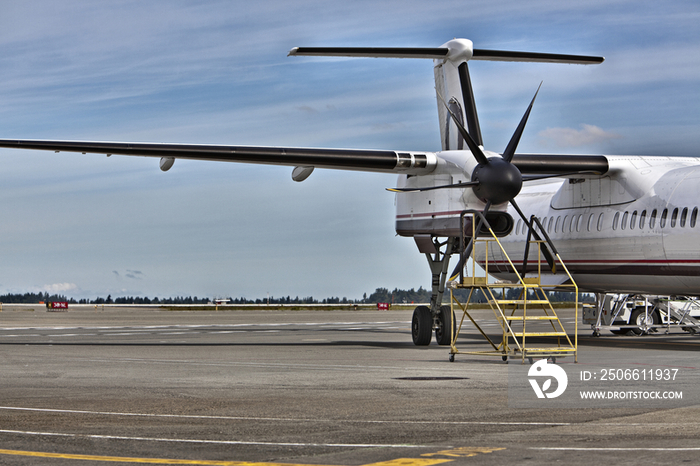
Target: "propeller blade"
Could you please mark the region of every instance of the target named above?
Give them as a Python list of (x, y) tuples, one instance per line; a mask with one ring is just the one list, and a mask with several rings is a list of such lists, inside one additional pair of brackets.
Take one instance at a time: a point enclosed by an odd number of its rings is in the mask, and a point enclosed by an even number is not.
[(454, 188), (469, 187), (478, 185), (480, 183), (477, 181), (472, 181), (468, 182), (463, 182), (446, 185), (418, 188), (384, 188), (388, 191), (401, 193), (420, 192), (448, 188)]
[(457, 117), (452, 111), (447, 103), (439, 92), (436, 93), (444, 105), (452, 119), (455, 123), (468, 146), (478, 163), (484, 165), (488, 165), (488, 159), (479, 145), (475, 142), (466, 129)]
[(503, 154), (503, 158), (508, 162), (511, 162), (517, 148), (519, 142), (524, 131), (525, 126), (529, 117), (531, 111), (535, 100), (540, 89), (543, 82), (541, 82), (532, 100), (520, 122), (516, 130), (508, 144)]
[[(483, 221), (480, 215), (474, 234), (471, 238), (467, 246), (463, 252), (460, 256), (458, 263), (450, 276), (450, 280), (454, 280), (458, 277), (461, 270), (464, 266), (467, 260), (471, 255), (473, 247), (474, 241), (477, 237), (483, 225)], [(489, 201), (482, 212), (483, 218), (485, 218), (490, 208), (492, 203)]]
[[(553, 255), (549, 250), (544, 242), (539, 242), (541, 251), (545, 258), (552, 272), (556, 272), (556, 266)], [(514, 199), (511, 199), (510, 202), (515, 209), (526, 225), (530, 226), (530, 222), (529, 222), (520, 208)], [(536, 241), (541, 241), (541, 238), (534, 228), (530, 228), (534, 237)], [(524, 259), (525, 266), (527, 259), (527, 253), (528, 249), (526, 247), (526, 256)], [(523, 276), (525, 272), (523, 269)]]

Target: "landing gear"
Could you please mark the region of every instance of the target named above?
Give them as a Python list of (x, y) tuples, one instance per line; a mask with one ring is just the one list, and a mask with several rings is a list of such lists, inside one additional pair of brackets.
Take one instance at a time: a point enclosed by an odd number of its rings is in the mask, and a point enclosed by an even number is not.
[(412, 335), (413, 343), (417, 346), (426, 346), (430, 344), (432, 335), (433, 319), (430, 310), (427, 306), (419, 306), (414, 309), (412, 320)]
[(455, 324), (454, 317), (450, 306), (442, 305), (440, 308), (438, 323), (437, 327), (435, 329), (435, 338), (438, 345), (451, 345), (453, 332)]
[(454, 326), (454, 319), (450, 306), (441, 306), (448, 274), (449, 260), (458, 239), (450, 236), (445, 242), (439, 242), (437, 238), (426, 235), (415, 235), (414, 239), (420, 251), (425, 254), (431, 269), (432, 277), (432, 292), (430, 306), (418, 306), (414, 311), (412, 321), (412, 336), (414, 344), (418, 346), (430, 345), (433, 328), (435, 332), (436, 341), (440, 345), (450, 345)]

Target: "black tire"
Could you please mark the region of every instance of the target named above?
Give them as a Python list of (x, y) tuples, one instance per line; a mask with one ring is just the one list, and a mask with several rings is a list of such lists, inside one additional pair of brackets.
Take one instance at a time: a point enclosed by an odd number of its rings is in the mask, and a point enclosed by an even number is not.
[(425, 306), (417, 306), (414, 311), (412, 321), (412, 333), (413, 343), (417, 346), (425, 346), (429, 345), (432, 337), (432, 329), (433, 319), (429, 308)]
[(436, 342), (440, 345), (451, 345), (452, 336), (455, 325), (454, 315), (452, 313), (451, 307), (445, 305), (440, 307), (439, 324), (435, 331)]
[(630, 321), (630, 325), (636, 326), (631, 330), (636, 334), (648, 333), (651, 325), (658, 325), (660, 320), (657, 312), (653, 311), (648, 313), (648, 318), (646, 318), (646, 313), (644, 307), (638, 307), (633, 310), (631, 314)]

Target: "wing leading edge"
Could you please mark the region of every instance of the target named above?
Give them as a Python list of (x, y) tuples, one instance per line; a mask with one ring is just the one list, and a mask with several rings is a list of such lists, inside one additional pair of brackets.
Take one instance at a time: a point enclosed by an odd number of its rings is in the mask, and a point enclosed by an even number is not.
[(189, 144), (147, 143), (43, 140), (0, 139), (0, 147), (17, 149), (44, 150), (59, 152), (97, 153), (97, 154), (153, 157), (169, 159), (183, 159), (308, 167), (353, 170), (419, 175), (432, 172), (437, 164), (437, 156), (432, 152), (411, 152), (380, 150), (347, 149), (296, 148)]
[[(151, 157), (165, 159), (184, 159), (210, 161), (231, 162), (321, 168), (418, 175), (431, 173), (436, 167), (440, 158), (440, 153), (379, 150), (268, 147), (192, 144), (110, 142), (0, 139), (0, 147), (17, 149), (100, 154)], [(513, 162), (523, 174), (567, 174), (577, 172), (604, 174), (609, 170), (606, 156), (597, 155), (519, 154), (514, 154)]]

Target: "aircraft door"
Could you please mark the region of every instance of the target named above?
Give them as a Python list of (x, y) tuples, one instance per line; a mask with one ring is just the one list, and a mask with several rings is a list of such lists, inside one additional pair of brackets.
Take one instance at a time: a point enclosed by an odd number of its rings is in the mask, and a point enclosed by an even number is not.
[[(697, 268), (700, 264), (700, 242), (697, 238), (700, 234), (700, 225), (698, 219), (700, 204), (700, 167), (693, 167), (676, 170), (668, 174), (677, 176), (680, 180), (676, 182), (664, 208), (660, 213), (659, 226), (662, 234), (663, 250), (671, 274), (681, 276), (679, 280), (683, 281), (685, 286), (694, 288), (696, 292), (700, 292), (700, 279), (690, 276), (685, 269), (690, 267)], [(659, 182), (664, 181), (664, 176)]]

